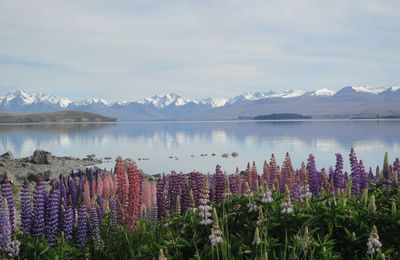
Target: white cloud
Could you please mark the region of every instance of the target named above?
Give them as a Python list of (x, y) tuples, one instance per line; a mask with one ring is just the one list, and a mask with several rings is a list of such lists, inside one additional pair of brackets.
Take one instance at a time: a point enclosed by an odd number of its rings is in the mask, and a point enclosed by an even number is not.
[(30, 90), (50, 90), (56, 94), (78, 95), (73, 91), (96, 87), (96, 94), (112, 99), (132, 99), (156, 93), (177, 92), (193, 97), (213, 95), (233, 95), (241, 92), (270, 89), (278, 91), (291, 87), (306, 89), (322, 86), (336, 89), (353, 82), (384, 85), (398, 82), (400, 47), (398, 47), (400, 18), (395, 10), (399, 10), (399, 2), (393, 1), (282, 1), (161, 1), (157, 2), (139, 1), (18, 1), (0, 1), (0, 86), (13, 86)]

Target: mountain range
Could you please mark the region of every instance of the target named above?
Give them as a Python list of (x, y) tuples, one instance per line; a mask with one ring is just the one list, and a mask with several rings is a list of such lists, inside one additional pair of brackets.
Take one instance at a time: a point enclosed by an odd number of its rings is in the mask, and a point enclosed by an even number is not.
[(375, 88), (367, 86), (349, 86), (336, 91), (324, 88), (313, 91), (305, 91), (293, 89), (278, 93), (272, 91), (264, 92), (245, 93), (231, 98), (208, 98), (200, 100), (188, 99), (173, 93), (149, 97), (136, 101), (111, 102), (101, 99), (89, 99), (78, 101), (73, 101), (67, 98), (62, 98), (42, 93), (30, 93), (20, 90), (9, 93), (0, 98), (0, 113), (29, 113), (66, 111), (82, 111), (96, 113), (116, 118), (121, 121), (175, 120), (221, 120), (236, 119), (240, 117), (250, 117), (275, 113), (297, 113), (318, 118), (345, 118), (387, 116), (400, 116), (400, 87), (380, 88)]

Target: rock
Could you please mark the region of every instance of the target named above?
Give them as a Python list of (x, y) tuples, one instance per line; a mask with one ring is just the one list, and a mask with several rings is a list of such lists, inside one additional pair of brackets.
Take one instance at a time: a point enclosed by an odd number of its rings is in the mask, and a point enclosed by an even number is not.
[(238, 155), (238, 153), (236, 152), (234, 152), (230, 155), (233, 157), (237, 157)]
[(229, 156), (229, 154), (227, 153), (225, 153), (221, 155), (223, 158), (228, 158)]
[(49, 164), (53, 161), (53, 157), (51, 153), (43, 150), (35, 150), (32, 156), (31, 157), (30, 162), (31, 162), (35, 164)]
[(0, 158), (7, 160), (14, 160), (14, 156), (12, 152), (10, 151), (9, 151), (5, 153), (1, 155), (0, 154)]
[(9, 164), (5, 161), (0, 161), (0, 167), (7, 167), (8, 165)]

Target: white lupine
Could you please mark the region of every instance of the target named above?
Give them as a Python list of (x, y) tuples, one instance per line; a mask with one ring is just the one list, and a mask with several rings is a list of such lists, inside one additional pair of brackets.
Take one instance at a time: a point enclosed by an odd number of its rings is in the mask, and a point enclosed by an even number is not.
[(222, 231), (220, 230), (218, 218), (217, 213), (215, 208), (213, 208), (213, 214), (212, 212), (213, 220), (213, 225), (211, 229), (211, 234), (209, 237), (212, 246), (216, 246), (217, 245), (223, 241), (222, 236)]
[(374, 225), (372, 228), (370, 235), (368, 239), (368, 243), (367, 244), (368, 248), (367, 253), (369, 254), (373, 254), (376, 252), (380, 252), (381, 250), (382, 244), (379, 239), (379, 237), (376, 226)]

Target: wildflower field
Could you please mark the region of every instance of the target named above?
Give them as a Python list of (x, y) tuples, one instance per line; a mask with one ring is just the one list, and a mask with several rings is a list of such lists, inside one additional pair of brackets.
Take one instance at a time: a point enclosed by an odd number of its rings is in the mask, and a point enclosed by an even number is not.
[(213, 175), (196, 172), (185, 174), (173, 172), (163, 176), (143, 176), (135, 163), (118, 158), (113, 172), (88, 169), (84, 172), (76, 172), (46, 182), (40, 178), (34, 186), (26, 181), (22, 187), (14, 186), (6, 175), (1, 185), (0, 226), (0, 259), (232, 259), (400, 259), (400, 213), (397, 209), (400, 205), (400, 189), (399, 182), (400, 162), (398, 158), (391, 164), (386, 153), (383, 162), (383, 167), (366, 170), (352, 148), (349, 157), (351, 168), (348, 173), (344, 171), (342, 154), (336, 154), (336, 164), (327, 171), (316, 169), (314, 156), (310, 155), (306, 164), (302, 164), (299, 170), (294, 169), (288, 153), (282, 166), (278, 166), (274, 156), (259, 170), (254, 163), (244, 171), (231, 174), (224, 173), (218, 164)]

